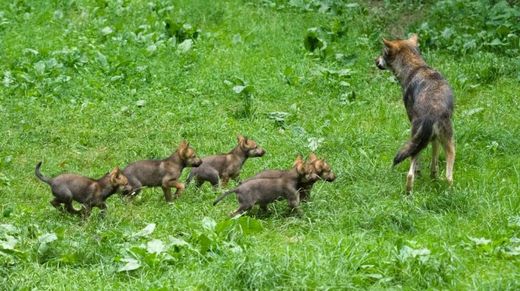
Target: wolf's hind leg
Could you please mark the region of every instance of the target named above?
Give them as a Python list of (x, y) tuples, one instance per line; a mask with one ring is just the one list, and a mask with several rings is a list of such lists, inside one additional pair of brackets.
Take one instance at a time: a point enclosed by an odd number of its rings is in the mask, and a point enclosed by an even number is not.
[(432, 143), (432, 151), (431, 170), (431, 178), (436, 180), (438, 172), (439, 150), (440, 149), (439, 147), (440, 145), (438, 140), (433, 140)]
[(455, 147), (453, 137), (449, 137), (444, 145), (444, 148), (446, 156), (446, 178), (450, 187), (453, 183), (453, 170), (455, 159)]
[(408, 193), (412, 192), (416, 169), (419, 156), (419, 154), (416, 155), (411, 157), (411, 163), (409, 171), (407, 175), (406, 190), (407, 194)]

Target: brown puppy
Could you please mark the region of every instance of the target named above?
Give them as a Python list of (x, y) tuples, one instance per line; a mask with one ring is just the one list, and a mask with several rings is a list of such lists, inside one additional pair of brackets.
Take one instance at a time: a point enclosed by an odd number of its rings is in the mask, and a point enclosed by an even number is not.
[(235, 189), (228, 191), (224, 193), (214, 201), (213, 205), (215, 205), (225, 197), (232, 193), (236, 193), (239, 204), (239, 208), (230, 214), (232, 217), (238, 215), (252, 208), (255, 204), (259, 204), (262, 210), (266, 212), (268, 204), (280, 198), (284, 198), (288, 200), (289, 207), (293, 209), (297, 207), (300, 201), (297, 189), (298, 184), (317, 180), (319, 178), (304, 162), (300, 156), (298, 156), (291, 171), (287, 172), (278, 178), (263, 178), (251, 180), (243, 183)]
[[(330, 182), (334, 181), (336, 179), (336, 175), (332, 171), (330, 165), (324, 160), (316, 158), (318, 157), (312, 152), (309, 157), (308, 165), (314, 173), (320, 177), (320, 179)], [(291, 170), (265, 170), (250, 178), (245, 181), (246, 182), (250, 180), (258, 179), (275, 178), (279, 178), (290, 173)], [(302, 182), (297, 185), (297, 189), (299, 189), (300, 197), (300, 202), (308, 201), (313, 186), (317, 180), (311, 180), (306, 182)]]
[[(138, 194), (143, 186), (156, 187), (161, 186), (164, 193), (164, 196), (167, 202), (171, 202), (173, 200), (170, 187), (174, 187), (177, 189), (175, 195), (177, 199), (184, 189), (184, 184), (180, 183), (178, 179), (182, 173), (182, 170), (186, 167), (198, 167), (202, 163), (201, 159), (197, 157), (194, 149), (190, 147), (186, 141), (182, 141), (177, 150), (169, 157), (162, 160), (144, 160), (135, 162), (129, 165), (123, 170), (123, 174), (127, 176), (129, 183), (132, 187), (133, 191), (132, 195)], [(124, 194), (130, 194), (127, 190)]]
[[(114, 168), (111, 172), (106, 174), (101, 178), (97, 180), (74, 174), (62, 174), (53, 178), (46, 177), (41, 174), (40, 169), (42, 162), (39, 162), (36, 166), (35, 171), (35, 175), (42, 181), (50, 185), (52, 192), (55, 197), (50, 203), (56, 208), (61, 210), (61, 204), (64, 204), (67, 211), (73, 214), (83, 214), (85, 218), (89, 216), (93, 207), (97, 207), (101, 209), (103, 216), (106, 211), (105, 200), (121, 188), (127, 191), (131, 189), (128, 184), (127, 177), (120, 171), (118, 167)], [(72, 203), (73, 200), (81, 203), (84, 207), (84, 212), (74, 209)]]
[(232, 150), (226, 154), (215, 155), (202, 158), (203, 163), (200, 167), (192, 169), (188, 177), (187, 182), (188, 183), (195, 177), (197, 187), (200, 187), (205, 181), (209, 181), (213, 187), (217, 187), (220, 180), (221, 186), (226, 186), (230, 178), (233, 179), (237, 179), (240, 173), (241, 167), (249, 157), (260, 157), (265, 154), (265, 150), (257, 145), (255, 141), (239, 135), (237, 138), (239, 144)]
[(395, 166), (405, 159), (411, 156), (411, 166), (408, 173), (406, 187), (407, 192), (411, 192), (413, 188), (414, 177), (417, 170), (419, 154), (431, 141), (432, 148), (431, 177), (436, 178), (438, 170), (439, 145), (443, 146), (446, 156), (446, 177), (449, 184), (453, 184), (453, 169), (455, 158), (455, 149), (452, 124), (451, 120), (454, 106), (452, 90), (446, 80), (435, 70), (429, 67), (421, 56), (418, 47), (418, 38), (416, 34), (405, 40), (383, 40), (384, 44), (383, 55), (376, 58), (376, 64), (379, 69), (390, 69), (397, 77), (402, 87), (403, 99), (409, 119), (412, 125), (411, 138), (397, 154), (394, 159), (393, 164)]
[[(308, 162), (310, 166), (312, 171), (318, 175), (321, 179), (328, 182), (332, 182), (336, 179), (336, 175), (332, 171), (331, 167), (326, 161), (322, 159), (318, 159), (314, 153), (310, 153), (309, 160)], [(307, 201), (310, 197), (310, 193), (315, 182), (311, 180), (312, 181), (305, 182), (300, 185), (301, 190), (300, 191), (300, 200)]]

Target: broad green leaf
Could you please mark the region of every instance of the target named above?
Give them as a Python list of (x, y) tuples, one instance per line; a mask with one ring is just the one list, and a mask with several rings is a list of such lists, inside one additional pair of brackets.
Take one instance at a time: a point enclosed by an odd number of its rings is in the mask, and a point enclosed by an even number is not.
[(520, 216), (511, 216), (510, 218), (509, 216), (508, 222), (508, 226), (511, 227), (520, 227)]
[(113, 29), (111, 27), (107, 26), (108, 27), (103, 27), (105, 28), (101, 29), (101, 34), (106, 36), (107, 35), (111, 34), (112, 32), (113, 34)]
[(5, 250), (14, 250), (15, 247), (18, 241), (16, 238), (12, 236), (6, 235), (4, 239), (2, 240), (0, 240), (0, 249)]
[(256, 219), (250, 217), (244, 216), (246, 217), (239, 217), (238, 221), (242, 230), (244, 234), (248, 234), (257, 233), (263, 230), (263, 227), (260, 221)]
[(40, 75), (43, 75), (45, 72), (46, 65), (44, 61), (40, 61), (36, 63), (35, 62), (34, 67), (35, 71)]
[(193, 42), (191, 39), (187, 39), (180, 43), (177, 48), (181, 53), (185, 53), (187, 52), (192, 48)]
[(121, 260), (122, 262), (126, 262), (126, 264), (118, 269), (117, 272), (131, 271), (140, 268), (141, 266), (140, 262), (132, 258), (126, 258)]
[(157, 51), (157, 46), (154, 44), (150, 44), (152, 45), (149, 45), (146, 49), (147, 52), (151, 54)]
[(202, 226), (206, 229), (212, 231), (216, 230), (215, 229), (216, 223), (213, 219), (208, 217), (204, 217), (202, 221)]
[(0, 233), (18, 233), (18, 229), (14, 226), (10, 224), (0, 224)]
[(247, 87), (244, 85), (237, 85), (232, 88), (232, 89), (235, 93), (239, 94)]
[(468, 237), (469, 239), (475, 243), (475, 245), (486, 245), (492, 242), (491, 240), (484, 238), (478, 238), (472, 237)]
[(142, 237), (147, 236), (154, 232), (156, 225), (155, 223), (149, 223), (145, 228), (138, 232), (132, 235), (135, 237)]
[(38, 238), (39, 243), (44, 244), (46, 244), (54, 241), (57, 240), (57, 237), (55, 233), (47, 233), (45, 234), (44, 234), (39, 237)]
[(176, 246), (190, 246), (190, 244), (183, 240), (172, 236), (170, 236), (169, 239), (171, 245)]
[(149, 241), (147, 244), (147, 251), (150, 253), (158, 254), (162, 253), (165, 249), (165, 245), (164, 244), (161, 240), (157, 239), (156, 239)]
[(309, 138), (308, 139), (308, 148), (312, 151), (316, 151), (320, 145), (324, 140), (324, 138), (321, 138), (311, 137)]
[(399, 256), (402, 261), (406, 260), (410, 258), (417, 258), (422, 261), (424, 262), (428, 260), (428, 258), (431, 253), (431, 252), (428, 248), (415, 249), (405, 245), (400, 251)]

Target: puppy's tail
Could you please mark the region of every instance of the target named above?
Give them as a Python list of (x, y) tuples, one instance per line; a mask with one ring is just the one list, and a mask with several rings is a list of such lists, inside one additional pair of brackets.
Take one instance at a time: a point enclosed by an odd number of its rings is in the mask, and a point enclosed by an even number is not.
[(42, 161), (41, 161), (36, 165), (35, 169), (35, 173), (36, 177), (40, 179), (42, 181), (48, 184), (50, 184), (52, 180), (53, 179), (43, 176), (41, 172), (40, 173), (40, 168), (42, 164)]
[(214, 206), (227, 196), (233, 193), (236, 193), (237, 189), (236, 187), (235, 189), (227, 191), (228, 192), (225, 192), (221, 195), (213, 202), (213, 206)]
[(411, 140), (406, 143), (395, 156), (393, 162), (393, 166), (395, 166), (407, 158), (416, 155), (427, 146), (433, 135), (434, 120), (431, 118), (426, 117), (426, 118), (415, 120), (412, 125), (412, 136)]

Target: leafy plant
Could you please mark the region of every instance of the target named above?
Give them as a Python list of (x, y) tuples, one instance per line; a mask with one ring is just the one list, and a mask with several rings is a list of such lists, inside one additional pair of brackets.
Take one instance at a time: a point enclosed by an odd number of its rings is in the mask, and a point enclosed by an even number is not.
[(230, 87), (233, 93), (240, 97), (241, 105), (235, 112), (235, 116), (238, 118), (250, 118), (253, 116), (254, 112), (253, 104), (254, 100), (253, 92), (255, 88), (247, 82), (241, 78), (236, 77), (231, 80), (225, 80), (224, 83)]
[(490, 51), (499, 54), (511, 56), (517, 56), (520, 49), (520, 10), (515, 5), (505, 1), (480, 1), (449, 0), (438, 2), (426, 11), (425, 21), (411, 27), (411, 30), (418, 32), (424, 47), (447, 50), (459, 55), (479, 51)]

